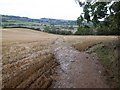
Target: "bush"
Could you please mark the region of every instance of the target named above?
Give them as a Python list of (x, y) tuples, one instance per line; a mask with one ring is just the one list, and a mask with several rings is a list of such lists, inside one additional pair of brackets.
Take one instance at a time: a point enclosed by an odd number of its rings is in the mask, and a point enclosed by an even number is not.
[(97, 35), (120, 35), (120, 31), (118, 27), (118, 29), (113, 27), (114, 28), (101, 27), (97, 29)]
[(92, 35), (93, 34), (93, 30), (88, 27), (79, 27), (75, 34), (76, 35)]

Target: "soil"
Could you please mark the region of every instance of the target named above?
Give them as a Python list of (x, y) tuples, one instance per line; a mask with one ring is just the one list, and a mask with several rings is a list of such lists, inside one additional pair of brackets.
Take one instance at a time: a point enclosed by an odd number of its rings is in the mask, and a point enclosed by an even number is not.
[(59, 37), (55, 42), (53, 48), (53, 53), (54, 53), (57, 60), (58, 60), (59, 66), (57, 66), (57, 68), (56, 72), (53, 76), (53, 82), (50, 88), (108, 88), (110, 87), (106, 84), (104, 79), (102, 75), (101, 74), (102, 67), (96, 58), (85, 52), (81, 52), (76, 50), (67, 43), (64, 41), (64, 37)]

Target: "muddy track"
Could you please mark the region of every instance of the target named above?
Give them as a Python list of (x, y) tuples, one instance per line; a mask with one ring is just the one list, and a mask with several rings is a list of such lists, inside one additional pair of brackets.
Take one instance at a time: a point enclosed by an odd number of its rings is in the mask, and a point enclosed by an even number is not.
[(76, 50), (64, 41), (64, 37), (59, 37), (55, 42), (53, 46), (53, 52), (58, 63), (59, 63), (59, 67), (58, 65), (57, 68), (56, 72), (53, 76), (53, 80), (54, 80), (50, 88), (107, 88), (109, 87), (105, 82), (101, 74), (101, 71), (102, 67), (97, 60), (90, 55), (84, 52), (80, 52)]

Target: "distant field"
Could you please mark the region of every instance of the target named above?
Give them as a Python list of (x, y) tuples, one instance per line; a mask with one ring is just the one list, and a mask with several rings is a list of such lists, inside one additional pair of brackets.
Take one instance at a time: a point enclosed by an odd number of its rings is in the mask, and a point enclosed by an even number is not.
[(3, 56), (2, 60), (3, 64), (3, 87), (11, 88), (9, 87), (20, 88), (31, 87), (33, 88), (48, 87), (50, 84), (52, 80), (50, 76), (54, 70), (54, 68), (57, 64), (57, 62), (56, 62), (53, 54), (51, 48), (57, 38), (63, 37), (65, 42), (66, 42), (74, 47), (79, 50), (84, 50), (93, 45), (102, 42), (110, 42), (118, 40), (118, 37), (116, 36), (67, 36), (55, 35), (37, 31), (32, 30), (28, 29), (22, 29), (16, 28), (12, 29), (3, 29), (2, 32), (2, 51)]

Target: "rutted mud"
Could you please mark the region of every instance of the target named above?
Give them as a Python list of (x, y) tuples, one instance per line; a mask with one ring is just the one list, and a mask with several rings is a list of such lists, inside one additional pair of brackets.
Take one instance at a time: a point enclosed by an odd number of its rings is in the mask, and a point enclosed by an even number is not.
[(80, 52), (76, 50), (67, 44), (64, 40), (64, 38), (60, 37), (55, 41), (54, 47), (53, 45), (54, 51), (53, 51), (55, 55), (55, 56), (58, 61), (60, 65), (57, 68), (56, 74), (54, 74), (54, 78), (53, 76), (54, 81), (52, 85), (51, 84), (51, 88), (107, 88), (109, 87), (105, 82), (102, 76), (101, 75), (100, 71), (102, 67), (98, 64), (100, 63), (92, 57), (86, 53), (84, 52)]

